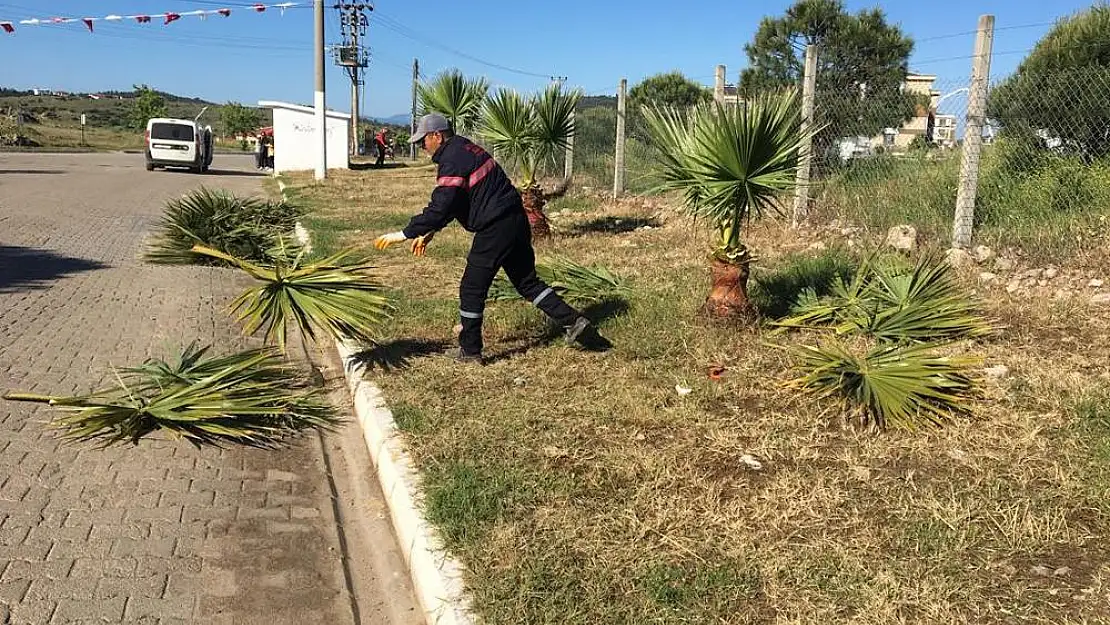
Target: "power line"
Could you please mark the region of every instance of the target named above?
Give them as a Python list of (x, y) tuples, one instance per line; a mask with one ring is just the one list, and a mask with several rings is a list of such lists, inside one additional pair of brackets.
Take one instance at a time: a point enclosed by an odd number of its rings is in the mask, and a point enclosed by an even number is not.
[(400, 35), (426, 45), (437, 48), (455, 55), (486, 66), (521, 75), (547, 79), (551, 78), (552, 74), (543, 74), (520, 69), (492, 62), (445, 45), (433, 39), (426, 38), (398, 21), (384, 14), (378, 10), (373, 15), (382, 26)]

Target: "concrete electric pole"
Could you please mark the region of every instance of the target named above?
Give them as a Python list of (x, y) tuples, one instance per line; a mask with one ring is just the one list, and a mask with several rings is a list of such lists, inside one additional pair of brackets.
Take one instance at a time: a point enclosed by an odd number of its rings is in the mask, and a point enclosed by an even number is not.
[(314, 0), (315, 28), (315, 95), (314, 99), (317, 140), (317, 155), (315, 171), (315, 180), (325, 180), (327, 171), (326, 160), (327, 156), (326, 141), (326, 117), (325, 106), (326, 102), (325, 83), (325, 17), (323, 0)]

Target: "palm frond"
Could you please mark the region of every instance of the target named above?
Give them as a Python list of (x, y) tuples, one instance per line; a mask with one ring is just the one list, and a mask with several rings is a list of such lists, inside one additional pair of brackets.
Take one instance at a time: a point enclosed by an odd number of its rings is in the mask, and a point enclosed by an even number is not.
[(859, 419), (861, 424), (912, 430), (925, 426), (945, 424), (954, 416), (966, 412), (974, 393), (974, 383), (967, 371), (978, 362), (972, 358), (937, 356), (932, 352), (939, 344), (924, 344), (904, 346), (880, 344), (860, 355), (839, 341), (829, 341), (822, 345), (801, 347), (797, 349), (803, 376), (791, 382), (790, 386), (824, 397), (838, 397), (847, 406), (849, 414)]
[(528, 172), (534, 172), (533, 161), (534, 141), (533, 134), (536, 123), (536, 111), (524, 97), (514, 90), (502, 88), (488, 97), (483, 107), (479, 132), (485, 142), (505, 165), (511, 168), (522, 167)]
[[(586, 266), (564, 258), (556, 258), (549, 262), (536, 264), (537, 275), (567, 301), (578, 304), (599, 302), (628, 296), (629, 289), (624, 280), (606, 268), (598, 265)], [(499, 276), (492, 285), (488, 295), (490, 299), (496, 301), (511, 301), (521, 299), (513, 286), (503, 276)]]
[(542, 92), (533, 97), (531, 105), (535, 112), (533, 135), (535, 160), (539, 163), (554, 163), (568, 145), (575, 132), (575, 120), (574, 113), (582, 94), (580, 90), (564, 91), (559, 83), (553, 83)]
[(291, 232), (302, 213), (299, 209), (285, 202), (275, 202), (253, 197), (240, 197), (226, 191), (202, 188), (167, 202), (166, 209), (157, 226), (157, 233), (148, 246), (145, 257), (150, 262), (162, 264), (223, 264), (219, 260), (197, 254), (191, 250), (194, 245), (204, 245), (247, 260), (265, 260), (277, 237)]
[(458, 70), (453, 69), (440, 73), (429, 83), (418, 84), (418, 95), (423, 113), (436, 112), (446, 116), (457, 132), (466, 132), (475, 128), (480, 117), (482, 105), (489, 88), (488, 82), (485, 78), (468, 79)]
[(194, 250), (198, 253), (221, 259), (242, 270), (262, 284), (245, 292), (233, 302), (232, 306), (248, 335), (264, 330), (266, 341), (285, 351), (287, 329), (295, 328), (308, 338), (315, 340), (319, 331), (338, 339), (348, 339), (371, 344), (377, 335), (377, 326), (391, 315), (392, 307), (387, 297), (382, 294), (382, 286), (369, 274), (373, 267), (368, 259), (349, 260), (349, 252), (341, 252), (316, 262), (306, 262), (303, 252), (291, 258), (277, 258), (270, 264), (253, 263), (198, 245)]
[(938, 257), (926, 255), (909, 271), (880, 267), (875, 270), (870, 290), (870, 297), (878, 303), (866, 323), (866, 331), (880, 340), (891, 342), (908, 340), (922, 342), (977, 337), (989, 334), (995, 329), (990, 322), (977, 313), (974, 301), (964, 293), (953, 277), (951, 266)]
[(910, 268), (873, 258), (862, 263), (850, 282), (839, 281), (834, 285), (830, 296), (823, 298), (807, 298), (800, 301), (788, 318), (775, 323), (782, 328), (830, 328), (840, 335), (862, 333), (887, 343), (910, 342), (931, 342), (980, 337), (994, 332), (995, 325), (976, 312), (976, 303), (961, 288), (953, 277), (951, 267), (938, 257), (926, 255)]
[(124, 442), (138, 444), (141, 439), (157, 432), (184, 439), (197, 446), (234, 444), (270, 448), (283, 444), (292, 435), (309, 428), (331, 429), (341, 421), (324, 398), (323, 390), (310, 386), (271, 349), (257, 349), (205, 360), (209, 347), (198, 348), (195, 343), (185, 349), (175, 363), (148, 359), (142, 366), (117, 371), (117, 385), (88, 395), (74, 396), (50, 396), (21, 393), (6, 393), (3, 399), (47, 403), (62, 413), (50, 423), (68, 438), (107, 446)]

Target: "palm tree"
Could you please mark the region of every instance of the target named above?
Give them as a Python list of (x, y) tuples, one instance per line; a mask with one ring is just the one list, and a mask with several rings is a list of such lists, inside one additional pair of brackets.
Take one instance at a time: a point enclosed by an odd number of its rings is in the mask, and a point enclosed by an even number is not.
[(488, 97), (482, 110), (480, 135), (503, 163), (519, 173), (519, 183), (525, 208), (535, 237), (544, 237), (550, 234), (550, 228), (543, 210), (547, 197), (538, 183), (538, 177), (545, 166), (554, 165), (574, 134), (574, 112), (581, 97), (580, 90), (564, 91), (559, 84), (552, 84), (541, 93), (527, 98), (513, 90), (503, 89)]
[(696, 219), (706, 219), (715, 229), (719, 238), (712, 255), (712, 290), (703, 308), (703, 313), (720, 318), (754, 319), (756, 311), (746, 295), (752, 255), (741, 239), (742, 226), (768, 212), (781, 213), (778, 201), (781, 195), (794, 187), (799, 157), (816, 129), (802, 130), (799, 98), (794, 90), (762, 96), (740, 107), (714, 103), (698, 106), (686, 111), (649, 107), (645, 113), (650, 139), (655, 146), (661, 170), (659, 189), (683, 191), (685, 207)]
[(480, 118), (482, 105), (489, 88), (488, 82), (484, 78), (468, 79), (458, 70), (448, 70), (441, 73), (431, 82), (418, 84), (418, 94), (423, 113), (434, 112), (442, 114), (451, 122), (452, 128), (459, 132), (468, 132), (475, 128)]

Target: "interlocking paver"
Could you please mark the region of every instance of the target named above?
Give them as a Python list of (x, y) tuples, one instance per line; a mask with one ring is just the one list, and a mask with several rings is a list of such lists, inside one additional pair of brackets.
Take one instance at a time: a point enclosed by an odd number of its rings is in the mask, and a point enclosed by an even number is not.
[[(46, 424), (52, 413), (40, 406), (0, 402), (0, 623), (41, 624), (95, 622), (170, 623), (350, 623), (352, 619), (328, 488), (317, 445), (310, 436), (287, 451), (197, 449), (177, 441), (145, 441), (137, 447), (106, 449), (62, 443)], [(137, 364), (149, 356), (169, 356), (193, 340), (216, 344), (219, 352), (247, 346), (226, 310), (244, 282), (233, 272), (214, 268), (155, 266), (141, 261), (144, 241), (159, 218), (165, 200), (203, 184), (243, 193), (259, 191), (259, 180), (246, 176), (199, 176), (170, 172), (145, 173), (138, 155), (5, 155), (0, 156), (11, 170), (62, 172), (57, 174), (0, 174), (0, 387), (52, 394), (84, 392), (111, 381), (110, 368)]]

